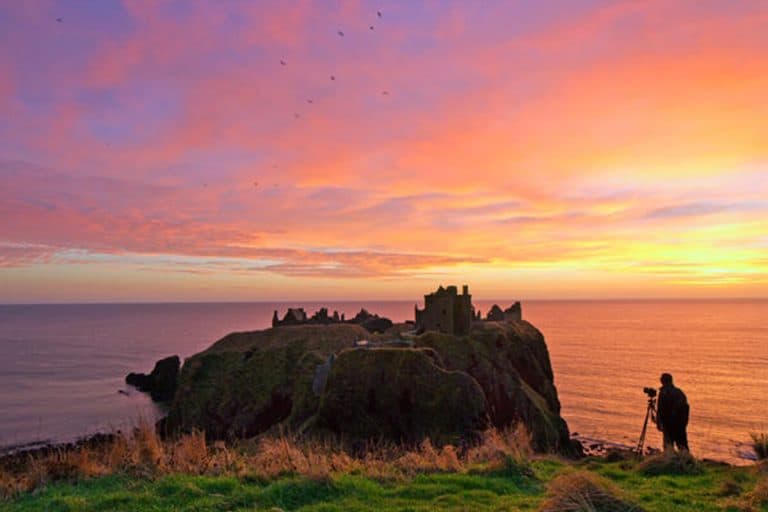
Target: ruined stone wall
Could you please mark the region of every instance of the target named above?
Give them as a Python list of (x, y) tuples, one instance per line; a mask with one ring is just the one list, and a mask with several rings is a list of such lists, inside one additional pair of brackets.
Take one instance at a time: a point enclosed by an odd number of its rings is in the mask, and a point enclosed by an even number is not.
[(450, 333), (458, 335), (467, 335), (470, 331), (473, 319), (472, 312), (471, 295), (459, 295), (455, 297), (453, 312), (453, 326), (454, 330)]
[(436, 295), (425, 295), (425, 307), (421, 314), (421, 322), (417, 324), (426, 331), (433, 330), (446, 333), (452, 333), (454, 329), (454, 297), (446, 294)]

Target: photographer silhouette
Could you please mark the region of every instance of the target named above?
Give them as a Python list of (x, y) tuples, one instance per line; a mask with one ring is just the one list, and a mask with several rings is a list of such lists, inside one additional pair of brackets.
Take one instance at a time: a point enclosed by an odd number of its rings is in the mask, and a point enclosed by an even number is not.
[(659, 391), (657, 406), (657, 427), (663, 432), (665, 452), (675, 449), (688, 451), (687, 433), (686, 431), (689, 418), (689, 406), (686, 396), (681, 389), (674, 386), (672, 375), (668, 373), (663, 373), (660, 378), (662, 386)]

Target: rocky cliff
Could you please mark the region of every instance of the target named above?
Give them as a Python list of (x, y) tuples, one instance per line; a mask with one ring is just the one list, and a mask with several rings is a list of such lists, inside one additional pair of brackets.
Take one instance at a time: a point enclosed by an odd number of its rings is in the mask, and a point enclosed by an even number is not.
[(385, 439), (415, 443), (427, 438), (438, 444), (461, 442), (462, 438), (479, 430), (486, 425), (487, 404), (483, 391), (475, 379), (465, 372), (446, 369), (437, 352), (429, 348), (361, 348), (344, 350), (334, 361), (312, 427), (316, 431), (326, 430), (353, 439)]
[(150, 374), (136, 373), (129, 373), (125, 379), (126, 383), (137, 388), (141, 391), (150, 393), (153, 400), (161, 402), (166, 402), (172, 400), (175, 395), (176, 386), (180, 368), (180, 360), (178, 356), (171, 356), (158, 361)]
[(547, 347), (543, 335), (528, 321), (486, 322), (474, 323), (469, 337), (458, 337), (432, 332), (425, 333), (416, 340), (416, 346), (433, 348), (442, 358), (446, 369), (464, 372), (471, 376), (483, 390), (487, 405), (487, 412), (490, 422), (498, 428), (521, 422), (527, 426), (532, 435), (534, 447), (542, 451), (554, 450), (564, 452), (579, 448), (571, 446), (567, 425), (560, 415), (560, 407)]
[[(179, 378), (178, 387), (164, 426), (172, 431), (204, 430), (212, 438), (248, 437), (280, 426), (306, 433), (342, 434), (346, 439), (386, 439), (416, 443), (427, 436), (436, 443), (459, 442), (491, 424), (500, 427), (523, 421), (530, 429), (536, 449), (572, 453), (567, 426), (561, 416), (547, 348), (541, 333), (526, 321), (476, 323), (469, 336), (460, 337), (430, 332), (411, 340), (388, 344), (396, 334), (373, 336), (357, 324), (283, 326), (262, 331), (230, 334), (205, 351), (186, 359)], [(362, 339), (371, 340), (367, 346), (355, 346)]]

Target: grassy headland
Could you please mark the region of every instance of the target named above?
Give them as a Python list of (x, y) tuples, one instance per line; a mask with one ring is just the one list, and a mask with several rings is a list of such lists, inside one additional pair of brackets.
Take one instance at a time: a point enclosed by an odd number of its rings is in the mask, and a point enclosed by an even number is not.
[(1, 471), (0, 480), (5, 497), (0, 502), (0, 510), (40, 511), (259, 510), (415, 510), (574, 510), (723, 511), (768, 510), (768, 467), (763, 464), (749, 467), (736, 467), (676, 457), (646, 459), (642, 464), (614, 452), (606, 458), (589, 458), (574, 462), (552, 456), (534, 455), (529, 448), (529, 437), (524, 430), (486, 432), (481, 444), (461, 450), (449, 445), (437, 449), (428, 442), (409, 449), (388, 444), (357, 448), (353, 454), (336, 444), (298, 441), (287, 437), (267, 437), (234, 445), (208, 444), (202, 434), (191, 434), (174, 441), (161, 441), (148, 426), (128, 438), (121, 437), (97, 447), (86, 447), (38, 456)]

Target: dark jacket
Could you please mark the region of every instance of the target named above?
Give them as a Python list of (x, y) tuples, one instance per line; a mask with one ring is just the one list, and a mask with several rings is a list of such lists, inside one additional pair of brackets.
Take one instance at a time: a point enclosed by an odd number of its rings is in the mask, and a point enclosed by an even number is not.
[(660, 388), (657, 406), (657, 423), (660, 430), (664, 430), (667, 428), (679, 428), (687, 426), (689, 417), (689, 407), (686, 396), (683, 391), (673, 385), (665, 385)]

